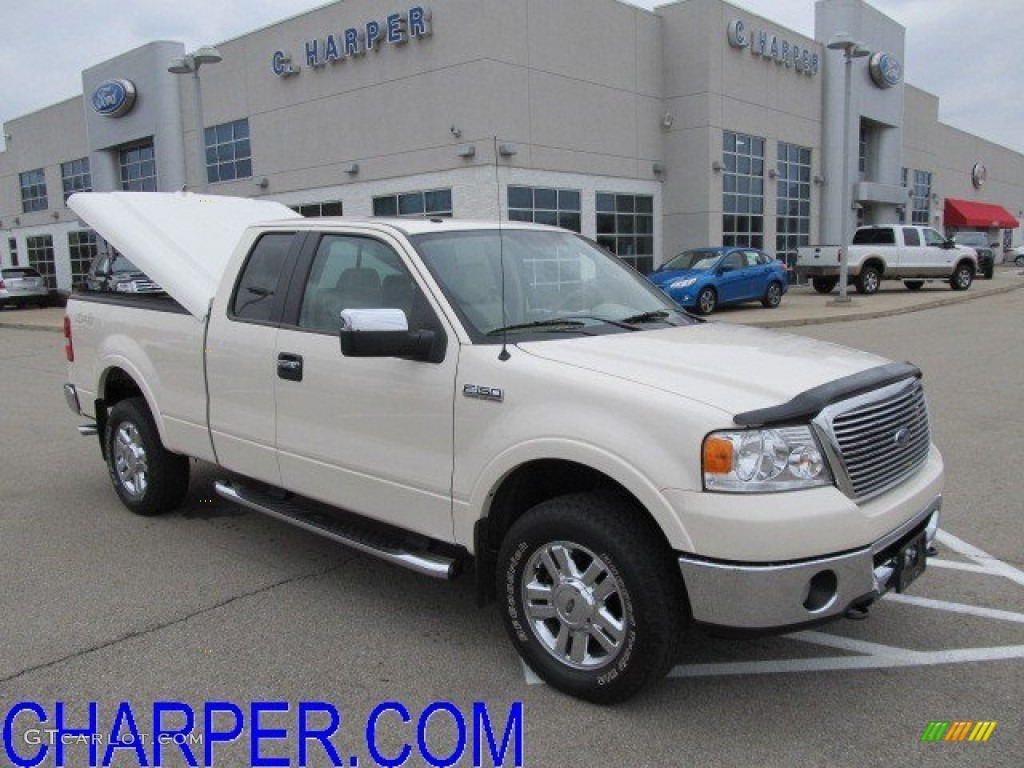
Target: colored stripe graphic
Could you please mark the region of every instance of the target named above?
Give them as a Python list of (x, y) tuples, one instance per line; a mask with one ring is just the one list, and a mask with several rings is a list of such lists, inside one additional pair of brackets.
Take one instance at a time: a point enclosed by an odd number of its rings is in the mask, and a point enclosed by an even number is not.
[(950, 721), (930, 721), (921, 737), (921, 742), (932, 742), (941, 740), (950, 726)]
[(963, 741), (967, 736), (970, 730), (973, 725), (973, 721), (954, 721), (946, 735), (944, 741)]
[(988, 740), (996, 725), (996, 721), (982, 721), (978, 722), (968, 739), (970, 741), (976, 741), (983, 742)]
[(940, 741), (955, 742), (969, 741), (978, 742), (984, 742), (988, 740), (997, 725), (997, 721), (930, 721), (923, 732), (920, 741), (925, 742), (936, 742)]

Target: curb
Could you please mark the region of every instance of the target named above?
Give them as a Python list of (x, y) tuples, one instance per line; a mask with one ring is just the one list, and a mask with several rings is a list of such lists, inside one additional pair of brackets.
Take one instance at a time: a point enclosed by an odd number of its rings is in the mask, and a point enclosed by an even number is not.
[(972, 293), (968, 292), (939, 298), (911, 306), (897, 307), (881, 310), (855, 311), (849, 314), (820, 317), (797, 318), (780, 320), (754, 320), (742, 324), (758, 327), (770, 328), (775, 327), (794, 327), (866, 320), (906, 314), (971, 301), (981, 300), (988, 297), (1012, 292), (1024, 288), (1024, 284), (1002, 286), (987, 290), (983, 293), (978, 292)]

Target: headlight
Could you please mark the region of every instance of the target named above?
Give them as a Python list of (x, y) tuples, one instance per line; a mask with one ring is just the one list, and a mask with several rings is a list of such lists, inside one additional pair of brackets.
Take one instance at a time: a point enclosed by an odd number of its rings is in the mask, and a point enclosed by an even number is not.
[(674, 281), (669, 286), (669, 288), (675, 290), (683, 289), (693, 285), (697, 282), (697, 278), (693, 277), (689, 277)]
[(792, 490), (831, 485), (832, 478), (821, 450), (809, 426), (771, 429), (715, 432), (705, 437), (702, 454), (704, 486), (706, 490), (721, 492), (768, 492)]

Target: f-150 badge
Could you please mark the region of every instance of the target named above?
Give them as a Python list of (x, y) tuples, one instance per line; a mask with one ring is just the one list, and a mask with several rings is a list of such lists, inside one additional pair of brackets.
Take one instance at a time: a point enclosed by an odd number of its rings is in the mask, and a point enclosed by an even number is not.
[(503, 389), (471, 384), (464, 384), (463, 391), (464, 396), (472, 398), (501, 402), (503, 401)]

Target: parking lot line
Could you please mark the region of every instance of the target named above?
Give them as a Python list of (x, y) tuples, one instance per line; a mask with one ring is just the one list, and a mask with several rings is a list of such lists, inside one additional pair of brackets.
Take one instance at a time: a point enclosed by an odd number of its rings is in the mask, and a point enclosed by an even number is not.
[(1024, 623), (1024, 614), (958, 603), (943, 601), (906, 594), (888, 594), (885, 599), (891, 602), (904, 604), (987, 618), (1019, 623)]
[(945, 531), (940, 529), (937, 533), (937, 541), (982, 566), (986, 572), (1007, 578), (1024, 587), (1024, 572), (997, 559), (991, 555)]

